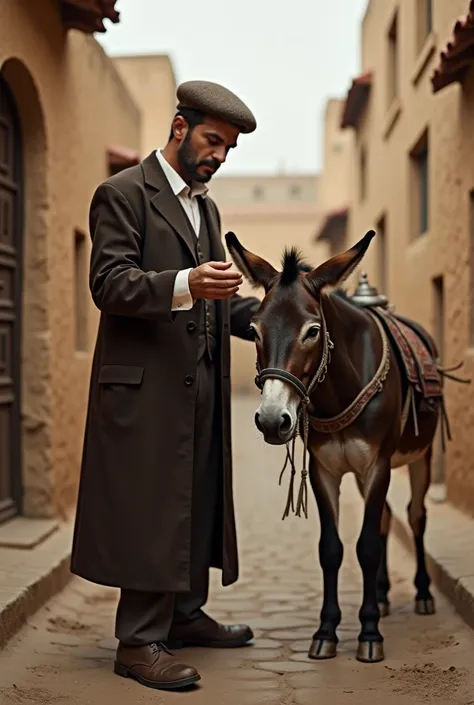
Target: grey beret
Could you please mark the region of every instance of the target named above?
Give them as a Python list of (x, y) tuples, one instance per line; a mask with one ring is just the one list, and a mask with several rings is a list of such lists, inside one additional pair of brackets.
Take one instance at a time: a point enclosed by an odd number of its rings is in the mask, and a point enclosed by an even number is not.
[(193, 108), (213, 117), (235, 125), (243, 133), (252, 133), (256, 128), (256, 119), (247, 106), (231, 91), (221, 85), (206, 81), (188, 81), (179, 85), (177, 91), (178, 104), (177, 108)]

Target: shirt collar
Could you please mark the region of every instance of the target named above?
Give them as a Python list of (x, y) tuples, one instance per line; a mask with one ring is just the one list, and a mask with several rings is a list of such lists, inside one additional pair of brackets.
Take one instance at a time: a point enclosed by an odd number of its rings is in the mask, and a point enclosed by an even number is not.
[(193, 181), (190, 188), (178, 173), (174, 169), (165, 158), (162, 153), (162, 150), (158, 149), (155, 154), (161, 166), (173, 192), (176, 196), (183, 195), (193, 198), (197, 196), (205, 197), (208, 191), (208, 187), (205, 184)]

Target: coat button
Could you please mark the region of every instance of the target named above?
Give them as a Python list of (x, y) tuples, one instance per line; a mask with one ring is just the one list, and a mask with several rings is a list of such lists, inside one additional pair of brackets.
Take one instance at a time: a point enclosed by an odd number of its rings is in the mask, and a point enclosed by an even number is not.
[(187, 325), (187, 330), (191, 333), (195, 331), (197, 327), (197, 325), (194, 321), (190, 321)]
[(192, 386), (194, 379), (192, 376), (188, 375), (187, 375), (184, 380), (185, 385), (188, 386)]

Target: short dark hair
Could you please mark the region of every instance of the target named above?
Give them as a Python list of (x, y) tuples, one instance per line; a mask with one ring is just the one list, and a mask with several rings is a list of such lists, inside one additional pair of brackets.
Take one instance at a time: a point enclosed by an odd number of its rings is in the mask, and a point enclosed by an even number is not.
[[(205, 116), (204, 113), (196, 109), (190, 108), (181, 108), (176, 114), (173, 119), (173, 120), (178, 116), (182, 116), (187, 123), (191, 131), (198, 125), (203, 124), (205, 120)], [(172, 125), (171, 128), (169, 138), (169, 142), (173, 139), (174, 135)]]

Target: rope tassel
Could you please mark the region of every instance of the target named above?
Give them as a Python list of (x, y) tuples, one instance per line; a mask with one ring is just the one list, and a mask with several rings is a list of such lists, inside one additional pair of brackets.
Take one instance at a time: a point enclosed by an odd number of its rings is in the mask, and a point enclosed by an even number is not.
[(286, 444), (286, 457), (284, 465), (280, 474), (279, 485), (281, 485), (283, 475), (289, 463), (291, 467), (291, 474), (287, 501), (282, 520), (289, 516), (291, 510), (296, 516), (301, 517), (302, 510), (306, 519), (308, 516), (308, 498), (307, 477), (308, 473), (306, 467), (307, 450), (309, 429), (309, 420), (306, 411), (309, 402), (309, 398), (305, 397), (301, 406), (298, 416), (296, 427), (298, 428), (299, 420), (303, 413), (303, 451), (304, 455), (303, 460), (303, 469), (301, 475), (301, 481), (295, 509), (294, 498), (294, 488), (296, 471), (295, 460), (296, 442), (297, 432), (293, 437), (290, 451), (289, 443)]
[(289, 486), (289, 490), (286, 507), (282, 517), (282, 521), (290, 514), (290, 510), (295, 513), (294, 498), (294, 486), (295, 470), (292, 469), (290, 482)]
[(307, 477), (308, 473), (305, 469), (302, 473), (301, 482), (297, 501), (296, 510), (296, 516), (301, 517), (301, 511), (303, 511), (305, 518), (308, 518), (308, 496)]
[(287, 501), (285, 509), (282, 517), (282, 521), (289, 516), (291, 510), (296, 516), (301, 517), (302, 510), (306, 519), (308, 516), (308, 494), (307, 479), (308, 473), (306, 467), (307, 441), (307, 433), (304, 445), (304, 460), (303, 469), (301, 475), (301, 481), (295, 509), (294, 496), (294, 490), (296, 470), (295, 463), (296, 434), (292, 442), (291, 452), (288, 443), (286, 446), (286, 457), (284, 465), (280, 474), (279, 485), (281, 485), (283, 475), (289, 463), (291, 467), (291, 473)]
[(294, 480), (296, 472), (294, 458), (295, 454), (296, 436), (292, 439), (292, 449), (290, 451), (288, 442), (286, 445), (286, 457), (284, 465), (280, 474), (279, 483), (281, 487), (282, 478), (289, 462), (291, 466), (291, 473), (287, 503), (282, 518), (283, 521), (289, 515), (290, 511), (295, 511), (294, 502)]
[(292, 468), (287, 503), (282, 519), (283, 521), (290, 514), (290, 508), (297, 517), (301, 517), (302, 511), (306, 519), (308, 516), (308, 491), (307, 480), (308, 472), (306, 467), (309, 429), (309, 419), (307, 411), (307, 407), (309, 403), (309, 396), (305, 396), (302, 402), (298, 416), (296, 427), (297, 429), (301, 414), (303, 417), (303, 467), (301, 475), (301, 481), (296, 504), (296, 511), (294, 504), (294, 481), (296, 472), (295, 463), (296, 432), (293, 438), (290, 452), (288, 443), (286, 446), (287, 456), (282, 470), (280, 476), (280, 485), (285, 470), (289, 462)]
[[(290, 463), (291, 473), (287, 501), (282, 520), (289, 516), (290, 510), (300, 518), (302, 512), (308, 519), (308, 493), (307, 480), (308, 472), (306, 468), (309, 430), (308, 406), (310, 402), (310, 394), (313, 388), (324, 379), (327, 372), (327, 366), (330, 359), (330, 351), (334, 346), (324, 325), (324, 340), (323, 351), (319, 366), (313, 379), (306, 390), (299, 380), (289, 373), (281, 370), (271, 368), (260, 371), (257, 364), (257, 375), (256, 379), (257, 385), (261, 388), (262, 379), (271, 378), (283, 379), (293, 385), (302, 396), (302, 399), (298, 413), (295, 433), (292, 439), (291, 450), (288, 442), (286, 446), (286, 456), (279, 480), (280, 486), (286, 468)], [(301, 418), (303, 419), (303, 469), (301, 475), (301, 481), (295, 509), (294, 496), (294, 489), (296, 469), (295, 464), (296, 439)]]
[(296, 510), (296, 516), (301, 517), (301, 511), (303, 511), (305, 518), (308, 518), (308, 496), (307, 477), (308, 473), (306, 468), (309, 431), (309, 419), (307, 409), (309, 402), (309, 396), (306, 396), (302, 404), (303, 414), (303, 465), (300, 488), (297, 501)]

